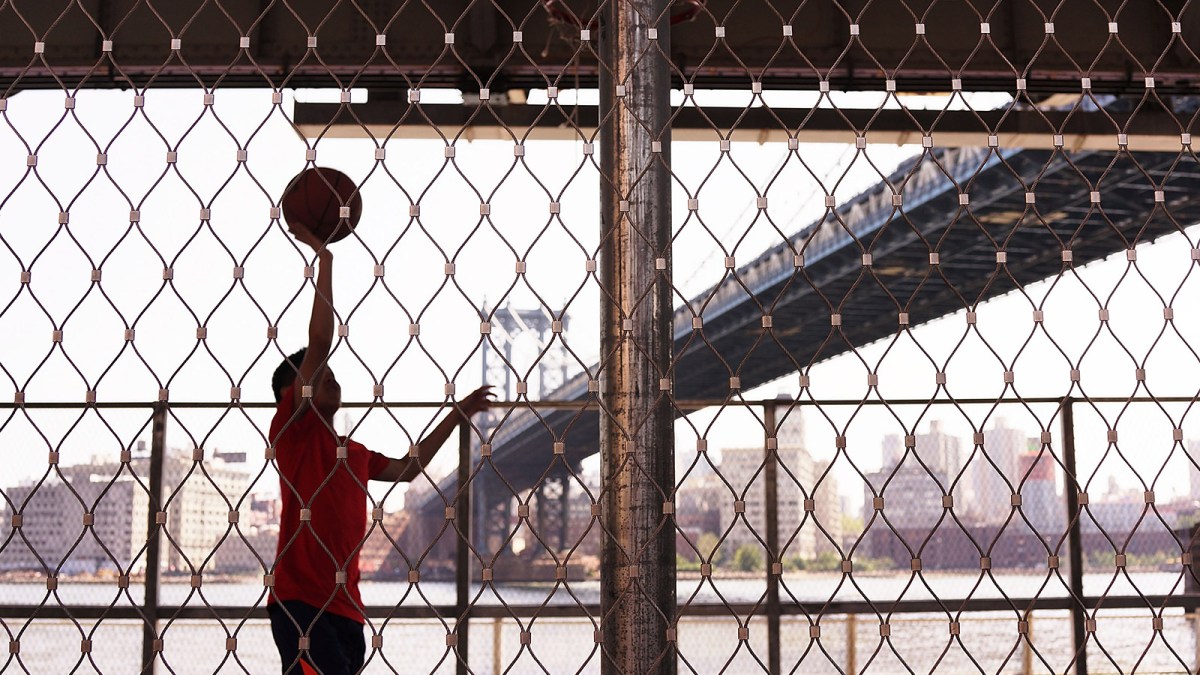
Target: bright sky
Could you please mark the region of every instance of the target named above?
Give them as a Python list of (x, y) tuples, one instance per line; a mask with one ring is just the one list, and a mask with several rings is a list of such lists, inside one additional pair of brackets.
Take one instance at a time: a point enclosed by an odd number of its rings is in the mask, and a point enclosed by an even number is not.
[[(290, 178), (305, 165), (305, 144), (290, 126), (291, 96), (274, 108), (269, 90), (221, 91), (207, 110), (198, 91), (150, 91), (142, 114), (134, 109), (132, 91), (81, 91), (69, 115), (60, 92), (24, 92), (8, 101), (0, 134), (0, 285), (4, 292), (0, 313), (0, 398), (23, 389), (27, 401), (79, 401), (94, 387), (99, 401), (152, 401), (168, 385), (172, 401), (228, 401), (230, 386), (241, 386), (246, 401), (269, 401), (269, 378), (281, 355), (303, 345), (311, 297), (301, 273), (306, 261), (268, 210)], [(336, 244), (336, 307), (351, 332), (332, 357), (347, 401), (370, 401), (374, 382), (384, 382), (389, 400), (438, 401), (448, 379), (464, 394), (480, 383), (477, 307), (505, 304), (570, 312), (569, 343), (585, 366), (596, 362), (598, 291), (583, 265), (597, 253), (598, 167), (577, 142), (538, 140), (535, 132), (520, 162), (508, 142), (459, 141), (451, 164), (440, 141), (393, 139), (381, 164), (370, 141), (326, 137), (314, 142), (318, 164), (340, 168), (363, 186), (364, 210), (358, 236)], [(1005, 366), (1011, 364), (1022, 396), (1059, 396), (1069, 390), (1068, 359), (1083, 353), (1083, 385), (1091, 395), (1132, 395), (1135, 363), (1145, 360), (1148, 389), (1158, 395), (1193, 395), (1200, 377), (1200, 360), (1186, 343), (1200, 335), (1191, 245), (1178, 235), (1145, 248), (1134, 269), (1121, 256), (1053, 284), (1039, 284), (980, 307), (978, 331), (968, 331), (961, 313), (829, 362), (812, 371), (812, 394), (821, 398), (858, 398), (866, 393), (866, 364), (879, 372), (881, 394), (899, 399), (933, 395), (935, 364), (944, 365), (955, 397), (1001, 396)], [(822, 212), (822, 179), (842, 201), (876, 182), (915, 150), (873, 143), (864, 153), (831, 144), (800, 149), (815, 177), (781, 144), (737, 143), (724, 158), (713, 142), (675, 143), (675, 284), (690, 298), (720, 280), (727, 250), (744, 263), (780, 238), (773, 224), (755, 216), (756, 189), (771, 184), (769, 212), (775, 227), (790, 235)], [(5, 485), (42, 473), (47, 450), (61, 446), (64, 464), (116, 453), (137, 438), (148, 438), (147, 411), (29, 411), (12, 415), (0, 429)], [(949, 431), (966, 437), (1000, 415), (1031, 434), (1059, 426), (1051, 408), (934, 410), (833, 407), (807, 413), (809, 443), (817, 457), (831, 457), (834, 435), (844, 432), (864, 471), (879, 466), (879, 438), (943, 419)], [(1175, 406), (1139, 406), (1122, 414), (1119, 406), (1100, 406), (1106, 424), (1078, 409), (1084, 465), (1101, 457), (1104, 428), (1118, 418), (1129, 466), (1110, 456), (1096, 476), (1154, 475), (1172, 451), (1170, 430), (1181, 418), (1189, 437), (1200, 437), (1200, 429)], [(176, 410), (169, 444), (248, 451), (256, 467), (270, 413)], [(432, 420), (433, 412), (374, 411), (362, 418), (356, 437), (382, 452), (402, 453)], [(740, 411), (695, 416), (713, 448), (759, 442), (762, 428)], [(1180, 494), (1187, 486), (1178, 455), (1159, 489)], [(791, 376), (745, 396), (795, 395), (797, 378)], [(862, 495), (844, 458), (837, 464), (843, 494)], [(693, 451), (695, 432), (680, 422), (681, 462)], [(1176, 331), (1163, 329), (1163, 297), (1176, 308)], [(1046, 332), (1035, 331), (1031, 313), (1036, 303), (1046, 312)], [(1098, 324), (1100, 302), (1112, 310), (1111, 333)], [(687, 193), (700, 197), (699, 218), (688, 218)], [(457, 264), (452, 284), (442, 272), (447, 257)], [(266, 339), (271, 324), (279, 324), (279, 348)], [(33, 270), (28, 290), (18, 284), (22, 267)], [(513, 271), (518, 256), (528, 262), (524, 279)], [(51, 343), (55, 326), (63, 328), (62, 350)], [(27, 172), (26, 156), (37, 154), (37, 174)], [(172, 267), (175, 281), (164, 287), (163, 266)], [(420, 340), (409, 338), (408, 325), (420, 322)], [(207, 326), (207, 341), (198, 347), (196, 327)], [(376, 263), (387, 266), (382, 283), (372, 275)], [(489, 220), (478, 215), (482, 200), (492, 206)], [(409, 218), (409, 203), (420, 203), (420, 219)], [(551, 200), (563, 204), (557, 219), (548, 212)], [(200, 208), (211, 209), (211, 224), (201, 224)], [(233, 267), (243, 266), (245, 279), (235, 284)], [(103, 270), (99, 288), (90, 282), (96, 267)], [(137, 329), (132, 345), (125, 344), (126, 327)], [(167, 150), (177, 151), (177, 165), (168, 167)], [(98, 172), (96, 154), (104, 152), (108, 163)], [(244, 166), (237, 162), (238, 147), (248, 150)], [(69, 225), (59, 226), (59, 211), (69, 212)], [(931, 96), (916, 105), (947, 105)]]

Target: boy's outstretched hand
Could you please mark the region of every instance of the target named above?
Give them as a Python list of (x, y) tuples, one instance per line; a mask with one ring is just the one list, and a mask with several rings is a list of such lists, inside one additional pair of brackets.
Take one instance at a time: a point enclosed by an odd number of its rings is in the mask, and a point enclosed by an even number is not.
[(468, 419), (477, 413), (485, 411), (489, 409), (493, 400), (496, 396), (492, 389), (492, 385), (483, 385), (470, 394), (459, 402), (458, 406), (463, 416)]
[(312, 232), (312, 231), (306, 224), (296, 221), (288, 221), (287, 224), (288, 229), (296, 239), (298, 241), (310, 247), (316, 252), (320, 252), (325, 246), (325, 242)]
[(484, 385), (459, 401), (455, 409), (444, 416), (439, 424), (426, 436), (417, 443), (418, 453), (415, 457), (411, 454), (407, 457), (399, 459), (391, 459), (387, 468), (373, 477), (374, 480), (407, 482), (412, 480), (422, 472), (424, 467), (428, 466), (435, 454), (444, 444), (461, 423), (477, 413), (488, 410), (495, 396), (490, 385)]

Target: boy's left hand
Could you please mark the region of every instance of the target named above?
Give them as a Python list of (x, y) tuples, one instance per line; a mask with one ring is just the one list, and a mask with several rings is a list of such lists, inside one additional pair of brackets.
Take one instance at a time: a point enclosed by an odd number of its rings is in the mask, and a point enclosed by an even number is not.
[(466, 418), (470, 418), (475, 414), (489, 409), (493, 400), (496, 396), (492, 389), (492, 385), (484, 385), (475, 390), (470, 394), (459, 402), (458, 406), (462, 414)]

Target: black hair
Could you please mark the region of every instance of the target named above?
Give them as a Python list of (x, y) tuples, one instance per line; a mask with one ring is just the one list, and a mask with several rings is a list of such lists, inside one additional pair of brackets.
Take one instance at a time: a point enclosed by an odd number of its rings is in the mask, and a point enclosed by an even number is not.
[(293, 383), (305, 356), (307, 348), (305, 347), (286, 357), (275, 370), (272, 377), (272, 387), (276, 403), (280, 403), (282, 396), (282, 390)]

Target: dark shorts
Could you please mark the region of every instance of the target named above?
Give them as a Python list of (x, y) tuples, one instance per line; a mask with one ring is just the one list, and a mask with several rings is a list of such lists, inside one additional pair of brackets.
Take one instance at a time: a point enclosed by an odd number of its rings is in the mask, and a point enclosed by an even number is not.
[[(363, 625), (351, 619), (325, 612), (303, 602), (290, 600), (273, 603), (267, 606), (273, 637), (281, 657), (283, 675), (307, 675), (306, 666), (320, 675), (353, 675), (361, 670), (364, 663), (365, 645)], [(309, 648), (301, 652), (298, 647), (301, 636), (309, 637)]]

